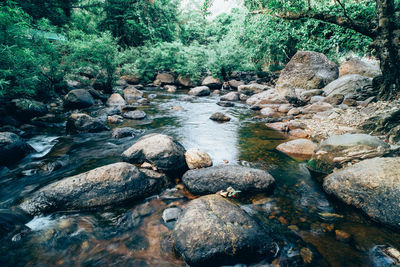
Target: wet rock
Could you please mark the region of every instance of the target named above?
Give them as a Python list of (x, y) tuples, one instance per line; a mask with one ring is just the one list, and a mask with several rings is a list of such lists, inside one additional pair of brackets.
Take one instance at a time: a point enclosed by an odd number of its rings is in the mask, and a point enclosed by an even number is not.
[(343, 102), (344, 98), (344, 95), (342, 94), (334, 94), (329, 96), (324, 99), (324, 102), (334, 105), (339, 105)]
[(77, 109), (86, 108), (91, 106), (95, 103), (93, 98), (91, 94), (86, 90), (82, 89), (74, 89), (69, 92), (65, 97), (64, 102), (64, 107), (70, 109)]
[(120, 110), (123, 112), (127, 112), (136, 110), (138, 105), (136, 104), (131, 104), (129, 105), (125, 105), (120, 107)]
[(382, 156), (388, 152), (389, 145), (376, 137), (365, 134), (344, 134), (342, 135), (334, 135), (323, 141), (320, 144), (317, 148), (312, 158), (309, 163), (309, 166), (312, 170), (324, 173), (330, 173), (335, 168), (340, 168), (349, 163), (357, 162), (364, 159)]
[(229, 93), (224, 95), (220, 97), (220, 100), (223, 101), (239, 101), (239, 93), (237, 92), (231, 92)]
[(288, 95), (287, 91), (292, 91), (296, 88), (299, 88), (307, 90), (324, 88), (323, 87), (337, 78), (339, 73), (337, 65), (333, 61), (328, 60), (326, 56), (320, 53), (309, 51), (298, 51), (292, 58), (282, 71), (276, 85), (277, 90), (283, 95)]
[(142, 99), (137, 100), (137, 104), (143, 105), (147, 105), (151, 103), (150, 102), (149, 100), (145, 98), (140, 98)]
[(248, 214), (239, 207), (228, 200), (216, 195), (209, 195), (194, 200), (189, 203), (175, 225), (173, 232), (173, 236), (175, 248), (183, 257), (186, 262), (191, 266), (211, 266), (232, 265), (238, 262), (244, 263), (253, 262), (269, 256), (273, 253), (272, 239), (262, 229)]
[(195, 98), (194, 96), (184, 96), (180, 98), (179, 97), (179, 101), (189, 102), (193, 102)]
[(287, 123), (281, 122), (275, 122), (271, 123), (266, 123), (266, 126), (277, 131), (283, 132), (287, 132), (288, 130), (288, 128)]
[(309, 114), (321, 112), (327, 111), (333, 109), (333, 107), (331, 104), (323, 102), (319, 102), (312, 104), (302, 109), (302, 113), (305, 114)]
[(255, 83), (251, 84), (245, 85), (240, 85), (238, 88), (238, 92), (249, 96), (260, 93), (269, 89), (271, 89), (272, 88), (268, 86)]
[(213, 163), (210, 156), (205, 152), (199, 149), (190, 149), (185, 152), (185, 158), (187, 165), (189, 169), (193, 169), (204, 168), (209, 167), (213, 165)]
[(233, 187), (235, 190), (239, 190), (243, 192), (265, 192), (271, 190), (274, 183), (274, 179), (267, 171), (239, 166), (225, 165), (221, 166), (217, 166), (187, 171), (183, 176), (182, 180), (184, 184), (190, 192), (196, 195), (201, 195), (215, 193), (221, 190), (225, 190), (229, 187)]
[(98, 99), (102, 101), (102, 102), (106, 102), (108, 98), (107, 97), (107, 96), (103, 94), (92, 88), (91, 88), (89, 89), (88, 90), (88, 91), (94, 99)]
[(222, 82), (217, 78), (215, 78), (211, 76), (207, 76), (202, 82), (202, 86), (206, 86), (212, 89), (220, 89), (222, 86)]
[(71, 114), (67, 121), (66, 128), (67, 133), (73, 134), (87, 132), (91, 132), (91, 133), (104, 131), (109, 130), (109, 128), (105, 126), (102, 122), (86, 114), (82, 113), (74, 113), (76, 114)]
[(279, 116), (279, 113), (275, 110), (269, 107), (265, 107), (260, 110), (261, 115), (269, 117), (272, 117)]
[(249, 97), (249, 96), (244, 94), (240, 94), (240, 98), (239, 96), (240, 100), (241, 101), (247, 101)]
[(104, 206), (119, 204), (134, 199), (142, 199), (156, 193), (158, 193), (165, 184), (165, 177), (161, 174), (148, 170), (140, 170), (132, 164), (120, 162), (97, 168), (87, 172), (70, 177), (64, 178), (61, 180), (50, 184), (40, 189), (22, 203), (20, 207), (29, 214), (34, 215), (40, 213), (48, 213), (60, 210), (83, 210), (92, 209)]
[(12, 115), (20, 120), (24, 121), (28, 121), (33, 118), (36, 117), (45, 116), (48, 111), (47, 106), (44, 104), (34, 100), (21, 98), (19, 99), (13, 99), (10, 104), (10, 110)]
[(23, 158), (34, 149), (22, 139), (22, 138), (15, 134), (10, 132), (0, 132), (0, 166), (12, 164), (17, 162)]
[(167, 91), (167, 92), (171, 93), (175, 93), (177, 91), (177, 87), (172, 85), (167, 85), (164, 87)]
[(340, 230), (335, 230), (335, 235), (337, 240), (339, 241), (346, 242), (350, 241), (351, 237), (352, 236), (348, 233), (344, 231)]
[(107, 118), (107, 122), (113, 124), (118, 124), (123, 122), (123, 117), (119, 115), (111, 115), (113, 116), (108, 116)]
[(400, 193), (400, 158), (374, 158), (365, 160), (331, 174), (324, 179), (323, 188), (330, 194), (334, 195), (346, 203), (360, 209), (373, 219), (384, 224), (400, 229), (400, 207), (399, 203)]
[(375, 61), (369, 61), (357, 59), (358, 58), (354, 58), (347, 61), (340, 65), (339, 72), (339, 77), (350, 74), (357, 74), (368, 77), (373, 78), (377, 76), (381, 75), (380, 67), (379, 66), (379, 62)]
[(137, 120), (141, 120), (147, 117), (147, 115), (144, 111), (136, 110), (135, 111), (131, 111), (124, 113), (123, 112), (123, 117), (128, 119)]
[(248, 105), (252, 105), (259, 104), (257, 105), (268, 104), (284, 104), (288, 103), (286, 99), (285, 99), (274, 89), (269, 89), (269, 90), (259, 93), (253, 95), (245, 101)]
[(243, 81), (239, 81), (232, 79), (234, 80), (229, 80), (228, 83), (230, 87), (234, 89), (238, 89), (239, 86), (244, 85), (244, 82)]
[(133, 128), (129, 127), (123, 127), (121, 128), (115, 128), (112, 133), (112, 137), (116, 139), (118, 139), (128, 137), (133, 137), (141, 132)]
[(158, 74), (157, 73), (156, 80), (158, 80), (159, 81), (161, 85), (169, 84), (173, 84), (175, 83), (175, 79), (173, 75), (169, 73), (165, 72), (162, 73)]
[(365, 87), (372, 85), (372, 79), (368, 77), (363, 76), (356, 74), (348, 74), (350, 75), (345, 75), (334, 81), (325, 86), (323, 90), (326, 96), (330, 96), (338, 94), (342, 94), (346, 97), (355, 95), (359, 95), (360, 98), (364, 98), (358, 100), (364, 100), (370, 96), (363, 97), (359, 92), (363, 91)]
[(132, 86), (128, 86), (130, 87), (125, 88), (123, 92), (124, 98), (125, 99), (127, 103), (131, 104), (136, 102), (141, 99), (142, 99), (143, 95), (143, 92), (139, 91), (136, 87)]
[(224, 107), (234, 107), (235, 105), (234, 103), (227, 101), (221, 101), (217, 102), (217, 105)]
[(184, 147), (179, 143), (171, 137), (165, 135), (159, 134), (149, 134), (141, 138), (133, 145), (122, 153), (123, 160), (128, 162), (140, 164), (145, 162), (149, 162), (155, 166), (159, 169), (165, 171), (179, 171), (183, 169), (187, 168), (184, 153), (186, 152)]
[(205, 86), (197, 86), (199, 87), (195, 87), (191, 89), (188, 93), (189, 95), (196, 96), (206, 96), (210, 95), (210, 91), (209, 87)]
[(194, 86), (193, 82), (191, 81), (190, 77), (186, 76), (187, 77), (180, 75), (179, 75), (177, 79), (178, 84), (179, 84), (185, 87), (190, 87)]
[(231, 120), (231, 118), (220, 112), (217, 112), (213, 114), (210, 118), (212, 120), (220, 122), (226, 122)]
[(292, 157), (306, 159), (310, 159), (313, 154), (317, 146), (315, 143), (307, 139), (297, 139), (295, 140), (290, 141), (280, 144), (276, 149), (279, 151), (288, 155)]
[(122, 106), (127, 104), (123, 97), (119, 94), (117, 93), (113, 93), (108, 99), (106, 103), (106, 105), (110, 107), (117, 106)]

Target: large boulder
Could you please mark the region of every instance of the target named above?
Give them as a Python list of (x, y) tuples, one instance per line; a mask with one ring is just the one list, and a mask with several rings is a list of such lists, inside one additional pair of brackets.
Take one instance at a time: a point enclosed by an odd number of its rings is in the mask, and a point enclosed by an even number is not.
[(108, 130), (108, 127), (104, 125), (101, 121), (83, 113), (73, 113), (75, 114), (71, 114), (67, 121), (66, 128), (67, 133), (74, 134), (78, 133), (91, 132), (91, 133), (104, 131)]
[(191, 77), (179, 75), (177, 78), (177, 83), (182, 86), (185, 87), (190, 87), (194, 86), (194, 84), (190, 78)]
[(266, 90), (270, 89), (272, 88), (266, 85), (263, 85), (255, 83), (251, 84), (245, 85), (240, 85), (238, 88), (238, 92), (249, 96), (259, 93)]
[(256, 261), (269, 257), (274, 250), (272, 244), (272, 238), (267, 234), (263, 230), (245, 211), (235, 204), (217, 195), (208, 195), (191, 201), (180, 216), (173, 230), (173, 236), (175, 249), (181, 254), (186, 262), (191, 266), (212, 266), (233, 265), (237, 263), (247, 263)]
[(124, 96), (124, 99), (130, 104), (136, 102), (143, 97), (143, 92), (142, 92), (133, 86), (128, 86), (130, 87), (125, 88), (123, 92)]
[(239, 101), (239, 95), (241, 95), (237, 92), (231, 92), (229, 93), (228, 93), (220, 97), (220, 100), (223, 101)]
[(239, 81), (234, 79), (233, 80), (229, 80), (228, 83), (230, 87), (234, 89), (238, 89), (238, 87), (245, 84), (243, 81)]
[(367, 77), (356, 74), (349, 74), (343, 76), (324, 87), (324, 94), (329, 97), (334, 95), (341, 94), (347, 97), (357, 98), (359, 100), (364, 100), (371, 95), (366, 95), (362, 94), (365, 87), (372, 86), (372, 78)]
[(40, 102), (34, 100), (22, 98), (20, 99), (13, 99), (11, 102), (11, 109), (10, 107), (13, 116), (23, 121), (27, 121), (35, 117), (45, 116), (48, 111), (47, 106), (44, 104)]
[(375, 61), (370, 61), (362, 60), (355, 58), (354, 58), (347, 61), (340, 65), (339, 72), (339, 77), (350, 74), (357, 74), (368, 77), (373, 78), (377, 76), (381, 75), (380, 66), (379, 67), (379, 62)]
[(121, 95), (117, 93), (113, 93), (108, 99), (106, 103), (106, 105), (110, 107), (117, 106), (123, 106), (127, 104), (127, 103)]
[(279, 94), (277, 90), (273, 89), (269, 89), (269, 90), (261, 92), (253, 95), (249, 98), (246, 101), (247, 104), (252, 106), (253, 105), (275, 104), (283, 104), (288, 103), (286, 99)]
[(173, 75), (171, 73), (163, 72), (164, 73), (157, 74), (156, 79), (161, 85), (169, 84), (173, 84), (175, 83), (175, 79)]
[(213, 165), (213, 163), (211, 157), (205, 152), (199, 149), (193, 149), (190, 149), (185, 152), (185, 158), (187, 165), (189, 169), (195, 169), (209, 167)]
[(211, 92), (210, 91), (209, 87), (205, 86), (197, 86), (199, 87), (195, 87), (191, 89), (188, 93), (189, 95), (196, 96), (206, 96), (210, 95)]
[(304, 159), (310, 159), (313, 154), (317, 146), (315, 143), (307, 139), (295, 139), (297, 140), (292, 140), (281, 144), (277, 146), (277, 150), (290, 156), (295, 158)]
[(146, 162), (153, 164), (157, 168), (163, 171), (180, 171), (187, 168), (184, 153), (186, 152), (183, 146), (171, 137), (160, 134), (149, 134), (141, 138), (133, 145), (125, 151), (123, 152), (122, 156), (125, 161), (132, 163), (140, 164)]
[(384, 224), (400, 229), (400, 205), (399, 201), (400, 197), (400, 158), (375, 158), (365, 160), (331, 174), (324, 179), (324, 189), (329, 193), (334, 195), (346, 203), (360, 209), (373, 219)]
[(208, 76), (202, 81), (202, 85), (205, 86), (206, 86), (212, 89), (220, 89), (222, 86), (222, 81), (221, 83), (220, 79), (212, 77), (213, 76)]
[(120, 162), (97, 168), (87, 172), (70, 177), (64, 178), (61, 180), (50, 184), (40, 189), (22, 203), (20, 207), (28, 213), (32, 215), (40, 213), (48, 213), (60, 210), (86, 210), (104, 206), (119, 204), (134, 199), (142, 199), (152, 195), (158, 193), (165, 183), (165, 177), (161, 174), (148, 170), (140, 170), (135, 166), (128, 163)]
[(298, 51), (292, 58), (282, 71), (276, 85), (276, 87), (281, 94), (285, 95), (297, 88), (308, 90), (322, 88), (333, 80), (337, 79), (339, 74), (338, 67), (335, 63), (331, 61), (323, 54), (310, 51)]
[(15, 163), (24, 157), (30, 152), (34, 149), (22, 139), (22, 138), (15, 134), (10, 132), (0, 132), (0, 166), (7, 165)]
[(308, 164), (312, 170), (323, 173), (330, 173), (336, 168), (341, 168), (349, 163), (355, 163), (365, 159), (382, 156), (386, 154), (390, 147), (389, 145), (378, 138), (367, 134), (351, 134), (338, 135), (334, 135), (323, 141), (319, 145), (316, 149), (314, 154)]
[(65, 97), (64, 102), (64, 107), (70, 109), (75, 109), (86, 108), (91, 106), (94, 105), (94, 100), (92, 96), (87, 90), (83, 89), (74, 89), (69, 92)]
[(269, 191), (272, 187), (274, 183), (274, 178), (267, 172), (262, 170), (239, 166), (225, 165), (217, 166), (187, 171), (183, 176), (182, 181), (190, 192), (197, 195), (201, 195), (215, 193), (221, 190), (225, 190), (229, 187), (245, 192), (262, 192)]

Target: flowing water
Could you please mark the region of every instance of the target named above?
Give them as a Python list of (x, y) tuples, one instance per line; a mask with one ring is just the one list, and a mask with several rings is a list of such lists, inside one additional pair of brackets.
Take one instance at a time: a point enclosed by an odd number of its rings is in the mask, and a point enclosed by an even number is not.
[[(90, 170), (97, 167), (120, 161), (120, 154), (142, 135), (154, 132), (175, 136), (186, 148), (200, 148), (210, 154), (215, 165), (226, 164), (236, 164), (268, 170), (276, 178), (276, 188), (272, 195), (259, 194), (239, 200), (242, 207), (274, 236), (278, 248), (274, 266), (291, 266), (302, 265), (304, 259), (313, 258), (312, 266), (393, 266), (394, 261), (381, 252), (388, 246), (400, 248), (400, 235), (367, 219), (360, 213), (327, 196), (316, 179), (312, 178), (304, 163), (296, 161), (276, 151), (274, 147), (287, 140), (286, 136), (265, 127), (264, 123), (253, 119), (254, 114), (246, 105), (238, 104), (232, 108), (226, 108), (215, 105), (219, 97), (213, 96), (195, 99), (192, 103), (177, 100), (186, 93), (180, 90), (178, 94), (170, 94), (163, 92), (147, 92), (146, 95), (156, 93), (151, 105), (143, 107), (149, 117), (142, 121), (127, 121), (121, 126), (131, 126), (142, 131), (138, 136), (112, 140), (110, 132), (83, 134), (71, 136), (65, 135), (65, 124), (57, 123), (40, 128), (38, 133), (29, 137), (29, 142), (38, 152), (30, 155), (9, 171), (3, 171), (0, 183), (0, 262), (0, 266), (185, 266), (184, 261), (175, 254), (170, 236), (172, 225), (163, 223), (162, 211), (171, 206), (184, 206), (193, 196), (180, 190), (172, 188), (145, 200), (88, 212), (60, 212), (33, 218), (29, 218), (14, 209), (21, 200), (39, 188), (53, 181)], [(233, 119), (227, 123), (216, 123), (208, 118), (216, 111), (226, 112)], [(334, 230), (341, 230), (350, 234), (351, 238), (345, 241), (337, 241)], [(103, 116), (100, 109), (92, 108), (92, 115)], [(269, 266), (268, 262), (260, 262), (255, 266)]]

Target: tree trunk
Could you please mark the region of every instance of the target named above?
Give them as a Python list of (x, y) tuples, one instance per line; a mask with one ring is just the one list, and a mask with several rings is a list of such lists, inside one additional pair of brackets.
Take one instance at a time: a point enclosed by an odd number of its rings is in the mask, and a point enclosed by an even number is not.
[(379, 86), (379, 98), (385, 100), (394, 98), (398, 96), (400, 88), (400, 43), (399, 45), (400, 37), (400, 30), (396, 24), (395, 17), (394, 0), (376, 0), (376, 10), (378, 22), (378, 26), (376, 30), (376, 36), (373, 41), (372, 46), (376, 49), (379, 60), (382, 73), (382, 80)]

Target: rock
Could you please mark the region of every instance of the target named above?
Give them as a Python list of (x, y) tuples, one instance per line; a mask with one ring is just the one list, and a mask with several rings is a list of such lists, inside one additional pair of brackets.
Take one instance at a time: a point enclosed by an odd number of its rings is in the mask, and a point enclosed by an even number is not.
[(128, 102), (127, 103), (131, 104), (135, 102), (136, 102), (143, 97), (143, 92), (140, 91), (133, 86), (130, 86), (123, 90), (124, 99)]
[(163, 212), (162, 218), (165, 223), (169, 223), (169, 222), (178, 220), (180, 213), (181, 215), (182, 210), (180, 208), (176, 207), (172, 207), (165, 210)]
[(160, 85), (170, 84), (174, 84), (175, 83), (175, 79), (173, 75), (169, 73), (163, 72), (164, 73), (157, 74), (156, 79), (156, 80), (160, 81)]
[(191, 266), (210, 266), (233, 265), (238, 262), (243, 263), (254, 262), (265, 258), (271, 256), (273, 250), (272, 240), (254, 220), (242, 209), (228, 200), (216, 195), (209, 195), (191, 201), (180, 216), (175, 226), (172, 234), (175, 248), (183, 257), (186, 262)]
[(374, 158), (365, 160), (331, 174), (324, 179), (323, 188), (330, 194), (334, 195), (346, 203), (360, 209), (371, 218), (377, 221), (400, 230), (400, 207), (399, 203), (400, 193), (400, 158)]
[(283, 104), (279, 106), (278, 111), (278, 112), (285, 113), (289, 112), (292, 108), (293, 110), (293, 106), (290, 104)]
[(288, 128), (287, 123), (281, 122), (275, 122), (271, 123), (266, 123), (266, 126), (274, 130), (282, 132), (287, 132), (288, 130)]
[(187, 76), (185, 77), (181, 75), (179, 75), (177, 79), (178, 84), (180, 84), (182, 86), (186, 87), (190, 87), (194, 86), (193, 82), (191, 81), (190, 77)]
[(278, 145), (276, 149), (281, 152), (295, 158), (308, 159), (312, 156), (317, 146), (315, 143), (307, 139), (297, 139), (295, 140), (289, 141)]
[(135, 111), (131, 111), (124, 113), (123, 112), (123, 117), (128, 119), (137, 120), (141, 120), (147, 117), (147, 115), (144, 111), (136, 110)]
[(240, 85), (238, 88), (238, 92), (249, 96), (260, 93), (269, 89), (271, 89), (272, 88), (268, 86), (255, 83), (251, 84), (245, 85)]
[(289, 130), (291, 131), (297, 129), (306, 129), (307, 127), (308, 126), (304, 123), (297, 121), (289, 121), (287, 124)]
[(126, 112), (133, 111), (137, 110), (137, 106), (138, 106), (136, 102), (135, 104), (125, 105), (120, 107), (120, 109), (122, 112)]
[(39, 117), (43, 116), (47, 114), (48, 110), (46, 105), (40, 102), (34, 100), (22, 98), (18, 98), (20, 99), (15, 99), (11, 100), (10, 107), (12, 115), (20, 120), (24, 121), (28, 121), (33, 118), (35, 117)]
[(171, 137), (165, 135), (159, 134), (149, 134), (141, 138), (133, 145), (122, 153), (123, 160), (132, 163), (140, 164), (146, 161), (151, 163), (159, 169), (163, 171), (179, 171), (183, 169), (187, 168), (184, 153), (186, 152), (184, 147), (179, 143)]
[(355, 99), (351, 98), (346, 98), (343, 100), (343, 104), (349, 106), (357, 106), (357, 101)]
[(303, 108), (302, 113), (305, 114), (309, 114), (321, 112), (327, 111), (333, 109), (333, 107), (331, 104), (323, 102), (319, 102), (312, 104)]
[(182, 111), (183, 109), (183, 107), (181, 106), (174, 106), (173, 105), (172, 110), (177, 111)]
[(69, 92), (65, 97), (64, 102), (64, 107), (70, 109), (77, 109), (86, 108), (91, 106), (94, 105), (94, 100), (92, 96), (87, 90), (81, 89), (74, 89)]
[(191, 89), (188, 93), (189, 95), (196, 96), (206, 96), (210, 95), (210, 91), (209, 87), (205, 86), (197, 86), (199, 87), (195, 87)]
[(189, 102), (193, 102), (195, 98), (194, 96), (184, 96), (180, 98), (179, 97), (179, 101)]
[(124, 79), (128, 84), (132, 85), (136, 85), (140, 83), (140, 81), (138, 77), (133, 75), (125, 75), (120, 77), (122, 78), (120, 79)]
[(363, 98), (357, 100), (364, 100), (370, 96), (366, 97), (362, 97), (363, 96), (358, 93), (364, 91), (364, 87), (371, 86), (372, 84), (372, 79), (368, 77), (363, 76), (356, 74), (348, 74), (350, 75), (345, 75), (334, 81), (325, 86), (323, 90), (326, 96), (336, 95), (337, 94), (341, 94), (345, 96), (345, 97), (358, 95)]
[(212, 89), (220, 89), (222, 87), (222, 83), (218, 78), (214, 78), (211, 76), (207, 76), (202, 82), (202, 86), (206, 86)]
[(70, 115), (67, 121), (66, 128), (67, 133), (72, 134), (88, 132), (94, 133), (95, 132), (99, 132), (109, 130), (109, 128), (105, 126), (102, 122), (97, 119), (95, 119), (88, 115), (83, 113), (75, 113)]
[(311, 97), (311, 98), (309, 102), (312, 104), (319, 102), (324, 102), (326, 98), (327, 97), (321, 96), (315, 96)]
[(204, 168), (209, 167), (213, 165), (213, 163), (210, 156), (205, 152), (199, 149), (190, 149), (185, 152), (185, 157), (186, 163), (189, 168), (189, 169), (193, 169)]
[(145, 98), (142, 98), (137, 100), (137, 104), (144, 105), (149, 105), (150, 103), (150, 101), (149, 100)]
[(276, 85), (277, 90), (283, 95), (288, 95), (287, 91), (292, 91), (297, 88), (308, 90), (324, 88), (323, 87), (337, 78), (339, 73), (337, 65), (333, 61), (328, 60), (326, 56), (320, 53), (309, 51), (298, 51), (292, 58), (282, 71)]
[(298, 108), (292, 108), (292, 109), (288, 111), (287, 115), (290, 116), (294, 116), (298, 115), (302, 113), (302, 109)]
[(220, 112), (217, 112), (213, 114), (210, 118), (212, 120), (220, 122), (226, 122), (231, 120), (231, 118)]
[(342, 94), (333, 94), (335, 95), (331, 95), (325, 98), (324, 102), (334, 105), (339, 105), (343, 102), (344, 98), (344, 95)]
[(175, 93), (177, 91), (177, 87), (173, 85), (167, 85), (164, 87), (167, 91), (167, 92), (171, 93)]
[(312, 89), (310, 90), (302, 90), (300, 94), (300, 98), (303, 99), (307, 101), (311, 98), (315, 96), (320, 96), (325, 92), (321, 89)]
[(288, 103), (286, 99), (281, 96), (275, 89), (272, 89), (259, 93), (253, 95), (246, 100), (247, 105), (264, 104), (284, 104)]
[(123, 122), (123, 117), (119, 115), (113, 115), (111, 116), (107, 116), (107, 122), (113, 124), (118, 124)]
[(228, 93), (220, 97), (220, 100), (223, 101), (239, 101), (239, 93), (237, 92), (232, 92)]
[(215, 90), (211, 93), (214, 95), (220, 95), (221, 94), (221, 90)]
[(117, 106), (122, 106), (127, 104), (123, 97), (119, 94), (117, 93), (113, 93), (108, 99), (106, 103), (106, 105), (110, 107)]
[(239, 86), (244, 85), (244, 82), (243, 81), (239, 81), (232, 79), (234, 80), (229, 80), (228, 83), (230, 87), (234, 89), (238, 89)]
[(199, 195), (203, 195), (217, 192), (221, 190), (225, 190), (229, 187), (233, 187), (235, 190), (239, 190), (246, 193), (251, 192), (265, 192), (271, 190), (275, 181), (273, 177), (268, 172), (261, 170), (239, 166), (225, 165), (218, 166), (187, 171), (183, 176), (182, 181), (187, 188), (192, 194)]
[(34, 149), (22, 139), (22, 138), (15, 134), (10, 132), (0, 132), (0, 166), (4, 166), (16, 163), (23, 158)]
[(385, 154), (389, 148), (389, 145), (376, 137), (365, 134), (344, 134), (342, 135), (334, 135), (323, 141), (320, 144), (317, 148), (315, 153), (308, 164), (312, 170), (324, 173), (330, 173), (335, 168), (340, 168), (349, 163), (357, 162), (364, 159), (381, 156)]
[(289, 133), (290, 136), (298, 138), (308, 138), (310, 137), (310, 133), (302, 129), (293, 129), (295, 130), (290, 130)]
[(102, 102), (106, 102), (108, 98), (107, 97), (107, 96), (103, 94), (92, 88), (89, 88), (88, 91), (94, 99), (98, 99), (102, 101)]
[(148, 170), (140, 170), (135, 166), (128, 163), (124, 163), (120, 162), (97, 168), (87, 172), (70, 177), (64, 178), (60, 181), (54, 182), (40, 189), (22, 203), (19, 207), (31, 215), (35, 215), (41, 213), (48, 213), (56, 211), (75, 210), (86, 210), (106, 206), (120, 204), (129, 200), (136, 199), (142, 199), (159, 192), (161, 188), (165, 185), (165, 177), (161, 174)]
[(260, 110), (260, 112), (262, 116), (273, 117), (279, 116), (279, 113), (277, 112), (273, 109), (269, 107), (265, 107)]
[(337, 240), (339, 241), (346, 242), (350, 241), (351, 237), (352, 236), (348, 233), (344, 231), (340, 230), (335, 230), (335, 235)]
[(235, 105), (234, 103), (226, 101), (221, 101), (217, 102), (217, 105), (224, 107), (234, 107)]
[(115, 128), (112, 132), (112, 137), (116, 139), (118, 139), (128, 137), (136, 137), (134, 136), (138, 134), (141, 132), (133, 128), (129, 127), (123, 127), (121, 128)]
[(247, 101), (249, 97), (249, 96), (244, 94), (240, 94), (240, 98), (239, 96), (240, 100), (241, 101)]
[(340, 66), (339, 71), (339, 77), (350, 74), (356, 74), (372, 78), (373, 78), (382, 74), (381, 73), (380, 69), (379, 62), (375, 61), (370, 61), (362, 60), (355, 58), (345, 62)]

